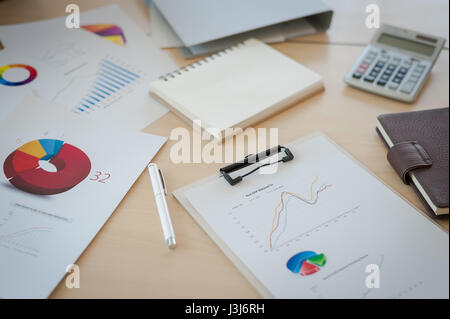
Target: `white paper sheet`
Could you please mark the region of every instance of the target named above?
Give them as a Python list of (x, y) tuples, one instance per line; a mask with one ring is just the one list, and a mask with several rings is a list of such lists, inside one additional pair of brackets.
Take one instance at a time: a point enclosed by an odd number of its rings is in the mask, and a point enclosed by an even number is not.
[[(27, 97), (0, 125), (0, 160), (3, 170), (0, 175), (0, 298), (44, 298), (48, 296), (65, 274), (67, 266), (75, 262), (107, 220), (151, 159), (165, 142), (167, 138), (135, 132), (101, 129), (89, 119), (81, 119), (55, 106), (34, 97)], [(41, 168), (34, 167), (38, 159), (43, 156), (42, 149), (51, 157), (38, 162)], [(64, 141), (57, 147), (53, 140)], [(54, 170), (49, 173), (45, 169)]]
[[(245, 177), (243, 181), (235, 186), (231, 186), (222, 178), (212, 178), (204, 183), (173, 193), (182, 203), (184, 197), (195, 210), (193, 215), (208, 232), (244, 273), (249, 272), (255, 276), (264, 297), (289, 298), (449, 298), (449, 239), (447, 234), (350, 158), (321, 134), (289, 146), (295, 157), (293, 161), (280, 164), (277, 173), (272, 175), (255, 174)], [(303, 252), (317, 257), (309, 261), (300, 259), (293, 264), (298, 268), (290, 271), (288, 262), (293, 256)], [(374, 267), (378, 267), (379, 285), (377, 289), (373, 280)]]
[[(81, 115), (96, 118), (99, 122), (115, 127), (125, 127), (140, 130), (167, 112), (167, 109), (160, 104), (149, 95), (148, 84), (161, 75), (176, 69), (176, 66), (165, 53), (152, 46), (148, 39), (133, 23), (121, 10), (114, 6), (96, 10), (94, 13), (86, 13), (85, 23), (112, 23), (120, 26), (129, 40), (124, 47), (117, 45), (83, 29), (66, 29), (65, 18), (61, 18), (26, 24), (0, 27), (0, 38), (6, 48), (0, 52), (0, 67), (15, 64), (31, 66), (37, 72), (37, 76), (29, 83), (16, 86), (9, 86), (0, 83), (0, 94), (2, 98), (2, 106), (0, 110), (0, 119), (8, 113), (20, 100), (25, 94), (31, 92)], [(3, 71), (2, 77), (12, 82), (18, 82), (27, 79), (29, 72), (21, 66)]]

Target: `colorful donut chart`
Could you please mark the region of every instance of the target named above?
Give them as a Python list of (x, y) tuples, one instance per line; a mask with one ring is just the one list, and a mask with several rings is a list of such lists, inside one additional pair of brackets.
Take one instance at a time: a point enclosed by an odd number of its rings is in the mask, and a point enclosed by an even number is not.
[[(36, 69), (28, 65), (20, 64), (11, 64), (0, 67), (0, 84), (2, 84), (8, 86), (18, 86), (25, 85), (31, 82), (37, 77), (37, 73)], [(2, 76), (5, 71), (12, 68), (23, 68), (29, 71), (29, 77), (26, 79), (22, 81), (16, 82), (12, 82), (8, 81)]]
[[(3, 168), (6, 177), (12, 185), (21, 190), (29, 193), (43, 195), (53, 195), (65, 192), (82, 182), (89, 175), (91, 168), (91, 163), (87, 155), (82, 151), (76, 147), (61, 140), (47, 139), (42, 139), (29, 142), (11, 153), (5, 160)], [(49, 172), (41, 168), (39, 161), (47, 161), (55, 166), (57, 172)]]

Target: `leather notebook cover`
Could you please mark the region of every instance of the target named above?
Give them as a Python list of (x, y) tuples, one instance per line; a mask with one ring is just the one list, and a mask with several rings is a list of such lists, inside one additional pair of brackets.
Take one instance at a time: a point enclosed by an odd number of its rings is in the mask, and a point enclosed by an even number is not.
[(378, 131), (389, 147), (388, 158), (390, 163), (404, 182), (411, 185), (427, 209), (437, 215), (448, 214), (449, 200), (449, 108), (422, 111), (380, 115), (378, 119)]

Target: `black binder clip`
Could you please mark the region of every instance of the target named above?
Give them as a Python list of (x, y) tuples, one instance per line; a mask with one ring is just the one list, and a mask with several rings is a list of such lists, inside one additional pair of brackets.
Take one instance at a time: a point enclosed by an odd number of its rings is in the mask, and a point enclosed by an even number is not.
[[(235, 163), (220, 169), (220, 172), (229, 184), (233, 186), (237, 184), (243, 180), (243, 178), (251, 174), (264, 167), (276, 164), (282, 162), (287, 162), (293, 160), (294, 156), (288, 148), (283, 146), (278, 145), (278, 146), (272, 148), (260, 153), (246, 156), (242, 161)], [(241, 176), (234, 178), (230, 177), (230, 173), (237, 171), (280, 153), (284, 151), (286, 155), (276, 162), (266, 163)]]

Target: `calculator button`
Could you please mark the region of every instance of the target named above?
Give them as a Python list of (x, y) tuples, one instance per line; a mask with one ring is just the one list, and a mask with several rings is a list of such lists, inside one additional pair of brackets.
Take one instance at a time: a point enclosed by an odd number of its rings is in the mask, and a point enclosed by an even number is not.
[(392, 71), (388, 69), (389, 70), (387, 70), (382, 74), (385, 75), (390, 76), (394, 73)]
[(402, 81), (402, 79), (400, 78), (395, 77), (392, 81), (392, 82), (396, 84), (400, 84)]
[(383, 66), (384, 68), (385, 63), (381, 61), (378, 61), (375, 66), (378, 67), (382, 68)]
[(411, 61), (408, 61), (404, 62), (404, 64), (407, 68), (408, 67), (412, 66), (412, 62)]
[(370, 64), (365, 62), (362, 62), (359, 66), (362, 68), (368, 68)]
[(386, 80), (380, 79), (377, 83), (377, 85), (381, 86), (385, 86), (387, 82)]
[(381, 80), (387, 81), (388, 80), (390, 76), (384, 73), (383, 75), (382, 73)]
[(354, 73), (353, 74), (353, 78), (358, 79), (360, 79), (362, 77), (362, 73), (356, 72)]
[(364, 74), (366, 71), (366, 70), (367, 69), (359, 68), (357, 69), (353, 72), (358, 73)]
[(376, 67), (373, 68), (373, 72), (377, 72), (377, 73), (381, 71), (381, 67), (374, 66)]
[(389, 70), (395, 70), (396, 69), (396, 65), (392, 64), (389, 64), (387, 68)]
[(368, 75), (370, 76), (366, 76), (364, 79), (364, 81), (371, 83), (374, 82), (374, 81), (376, 77), (374, 76)]
[(400, 91), (407, 94), (411, 93), (416, 84), (416, 82), (410, 81), (409, 81), (405, 83), (402, 87)]
[(417, 82), (419, 80), (420, 76), (413, 75), (408, 79), (415, 82)]
[(397, 83), (391, 82), (388, 87), (393, 90), (396, 90), (399, 86), (399, 84)]
[(409, 69), (405, 67), (400, 67), (399, 72), (402, 73), (406, 74), (407, 73)]
[(423, 72), (422, 71), (418, 71), (416, 70), (411, 74), (414, 76), (421, 76)]
[(357, 68), (359, 69), (355, 70), (355, 73), (359, 73), (364, 74), (366, 70), (362, 68)]
[(420, 64), (416, 66), (416, 69), (419, 69), (423, 71), (426, 67), (426, 65)]

